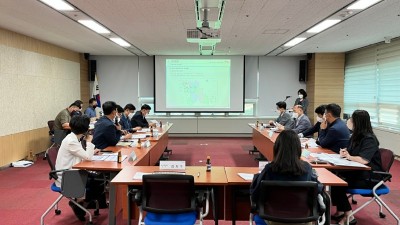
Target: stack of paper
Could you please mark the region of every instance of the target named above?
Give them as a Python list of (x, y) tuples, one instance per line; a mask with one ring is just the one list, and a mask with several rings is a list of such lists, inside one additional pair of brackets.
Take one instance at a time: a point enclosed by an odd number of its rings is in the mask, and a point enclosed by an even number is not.
[(317, 153), (311, 153), (310, 155), (313, 157), (323, 161), (326, 161), (335, 165), (342, 166), (361, 167), (368, 167), (365, 165), (357, 162), (346, 160), (348, 159), (342, 158), (341, 158), (339, 154), (335, 154)]
[(244, 173), (238, 173), (239, 176), (245, 180), (252, 181), (254, 176), (254, 174)]
[[(117, 162), (118, 160), (118, 154), (116, 153), (104, 153), (101, 155), (94, 155), (92, 158), (93, 161), (110, 161)], [(122, 155), (121, 157), (121, 161), (124, 161), (127, 157), (127, 155)]]

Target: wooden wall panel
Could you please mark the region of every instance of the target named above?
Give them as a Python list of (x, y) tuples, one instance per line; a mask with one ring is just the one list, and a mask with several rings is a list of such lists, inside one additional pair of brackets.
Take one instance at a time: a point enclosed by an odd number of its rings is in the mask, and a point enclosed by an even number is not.
[(80, 95), (82, 100), (84, 104), (83, 110), (85, 110), (87, 108), (89, 99), (90, 99), (90, 83), (88, 79), (88, 60), (85, 59), (83, 54), (80, 54), (80, 89), (81, 93)]
[(0, 144), (1, 148), (0, 155), (0, 166), (4, 166), (12, 162), (25, 158), (28, 154), (31, 149), (35, 154), (45, 151), (50, 145), (50, 138), (48, 134), (48, 127), (44, 128), (41, 128), (28, 131), (0, 137)]
[(337, 103), (343, 108), (344, 104), (344, 77), (345, 53), (315, 53), (309, 61), (308, 75), (307, 86), (307, 90), (308, 96), (310, 103), (308, 110), (308, 114), (310, 118), (314, 123), (314, 117), (314, 110), (317, 106), (322, 104)]

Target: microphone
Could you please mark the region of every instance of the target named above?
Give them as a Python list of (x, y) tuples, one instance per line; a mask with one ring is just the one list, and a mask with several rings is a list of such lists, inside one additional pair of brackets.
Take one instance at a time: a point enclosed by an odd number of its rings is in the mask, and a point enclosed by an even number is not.
[(284, 101), (284, 102), (289, 98), (292, 96), (286, 96), (285, 100)]

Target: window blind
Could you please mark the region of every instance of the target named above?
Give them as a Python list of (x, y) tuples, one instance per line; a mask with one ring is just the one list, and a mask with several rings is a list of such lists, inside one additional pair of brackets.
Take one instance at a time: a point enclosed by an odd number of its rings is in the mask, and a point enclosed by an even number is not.
[(366, 110), (370, 113), (372, 125), (376, 126), (400, 131), (400, 40), (387, 44), (382, 44), (359, 50), (346, 54), (344, 97), (344, 113), (351, 113), (358, 108)]

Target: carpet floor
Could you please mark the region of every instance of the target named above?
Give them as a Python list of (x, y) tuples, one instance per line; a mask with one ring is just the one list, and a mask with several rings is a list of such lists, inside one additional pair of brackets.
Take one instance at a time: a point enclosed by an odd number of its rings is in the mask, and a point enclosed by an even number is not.
[[(49, 167), (46, 160), (39, 159), (33, 166), (26, 168), (7, 168), (0, 171), (0, 225), (31, 225), (40, 223), (40, 218), (43, 213), (59, 195), (53, 192), (49, 188), (52, 182), (48, 178)], [(249, 155), (248, 150), (252, 149), (252, 143), (251, 138), (170, 138), (169, 148), (173, 150), (170, 160), (185, 160), (188, 165), (198, 166), (205, 165), (206, 156), (211, 156), (211, 161), (213, 166), (256, 166), (259, 164), (254, 159), (255, 155)], [(372, 204), (359, 212), (356, 216), (359, 225), (396, 225), (395, 221), (390, 214), (385, 211), (388, 216), (384, 219), (379, 218), (377, 204)], [(391, 189), (391, 193), (383, 198), (396, 214), (400, 216), (400, 161), (395, 161), (391, 170), (393, 178), (389, 185)], [(45, 220), (46, 225), (79, 225), (84, 224), (75, 217), (66, 200), (64, 198), (59, 206), (62, 211), (61, 215), (55, 215), (53, 211), (49, 213)], [(104, 225), (108, 224), (108, 209), (102, 209), (99, 216), (93, 218), (96, 225)], [(127, 224), (127, 221), (117, 218), (117, 224)], [(359, 206), (366, 200), (357, 196)], [(220, 221), (219, 224), (224, 225), (231, 224), (231, 221)], [(236, 224), (241, 225), (249, 224), (245, 221), (241, 221)], [(214, 224), (214, 221), (205, 221), (206, 225)], [(353, 205), (354, 209), (358, 205)]]

